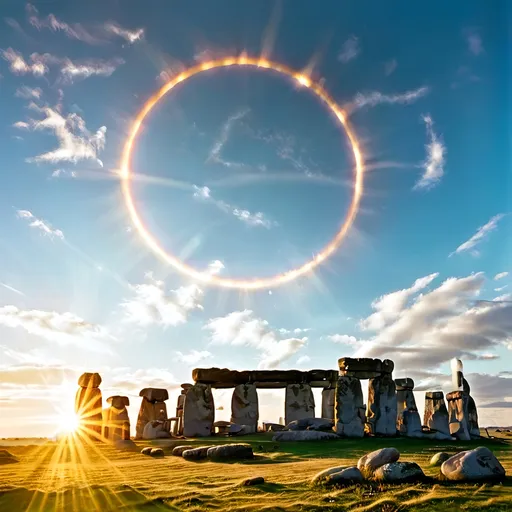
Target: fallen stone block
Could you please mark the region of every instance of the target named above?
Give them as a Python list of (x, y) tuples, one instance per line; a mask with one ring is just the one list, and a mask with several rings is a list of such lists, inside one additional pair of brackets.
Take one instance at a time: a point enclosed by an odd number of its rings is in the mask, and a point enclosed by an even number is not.
[(275, 436), (271, 439), (275, 442), (284, 441), (311, 441), (332, 440), (339, 439), (339, 436), (333, 433), (307, 430), (303, 431), (287, 431), (277, 432)]

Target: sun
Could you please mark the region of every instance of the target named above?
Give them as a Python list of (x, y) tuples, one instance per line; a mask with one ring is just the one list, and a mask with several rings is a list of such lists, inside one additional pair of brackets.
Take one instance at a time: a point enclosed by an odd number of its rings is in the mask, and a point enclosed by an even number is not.
[(77, 432), (80, 426), (80, 420), (77, 414), (72, 411), (67, 412), (62, 412), (58, 415), (56, 420), (57, 424), (57, 432), (60, 434), (69, 435)]

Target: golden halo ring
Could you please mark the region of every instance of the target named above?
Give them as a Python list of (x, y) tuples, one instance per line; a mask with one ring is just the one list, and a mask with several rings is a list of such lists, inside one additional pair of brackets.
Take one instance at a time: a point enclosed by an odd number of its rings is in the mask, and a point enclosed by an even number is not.
[[(262, 58), (249, 57), (243, 54), (237, 57), (230, 57), (213, 60), (196, 65), (185, 70), (170, 80), (146, 102), (136, 117), (131, 127), (123, 149), (120, 172), (122, 191), (127, 209), (133, 224), (142, 238), (152, 251), (184, 275), (207, 284), (213, 284), (227, 288), (252, 290), (275, 287), (291, 281), (311, 271), (333, 254), (340, 245), (348, 232), (356, 216), (363, 191), (364, 164), (357, 138), (347, 120), (345, 113), (329, 95), (320, 84), (313, 82), (307, 75), (297, 72), (285, 65)], [(223, 278), (219, 276), (196, 270), (165, 250), (146, 228), (139, 215), (135, 206), (131, 186), (132, 177), (130, 168), (131, 154), (143, 121), (163, 96), (169, 92), (178, 84), (204, 71), (231, 66), (246, 66), (272, 70), (285, 75), (311, 90), (328, 107), (342, 127), (349, 140), (355, 161), (354, 190), (349, 209), (338, 231), (328, 244), (310, 260), (300, 266), (280, 274), (266, 278), (242, 279)]]

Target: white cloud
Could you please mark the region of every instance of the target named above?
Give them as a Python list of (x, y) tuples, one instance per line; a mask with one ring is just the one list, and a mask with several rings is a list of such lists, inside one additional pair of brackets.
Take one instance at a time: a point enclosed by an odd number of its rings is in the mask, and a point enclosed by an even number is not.
[(53, 228), (48, 222), (38, 218), (33, 215), (31, 211), (25, 210), (17, 210), (17, 216), (21, 219), (25, 219), (29, 222), (29, 226), (33, 228), (37, 229), (41, 231), (43, 235), (53, 239), (55, 237), (64, 240), (64, 235), (62, 231), (58, 229)]
[(499, 287), (494, 289), (495, 292), (500, 292), (504, 290), (509, 286), (507, 285), (503, 285), (505, 286)]
[(15, 95), (17, 97), (25, 99), (40, 99), (42, 95), (42, 89), (38, 87), (32, 88), (33, 87), (23, 86), (17, 89)]
[(297, 365), (302, 365), (310, 362), (311, 360), (311, 358), (309, 356), (305, 355), (301, 356), (297, 359)]
[(425, 146), (427, 155), (425, 162), (423, 163), (424, 173), (414, 186), (414, 189), (428, 189), (438, 184), (444, 174), (444, 169), (446, 149), (443, 143), (436, 134), (433, 129), (433, 122), (431, 117), (427, 115), (422, 117), (426, 125), (428, 144)]
[(206, 351), (191, 350), (191, 351), (185, 354), (179, 351), (176, 351), (176, 355), (178, 360), (185, 363), (189, 365), (195, 365), (204, 360), (212, 357), (212, 354), (210, 352)]
[(126, 40), (130, 44), (134, 43), (141, 40), (144, 36), (144, 29), (139, 29), (131, 30), (123, 28), (119, 24), (111, 22), (104, 25), (105, 30), (114, 34)]
[(392, 60), (386, 62), (385, 65), (385, 75), (388, 76), (392, 74), (396, 69), (398, 64), (396, 59), (390, 59)]
[(13, 125), (13, 127), (20, 129), (26, 130), (30, 129), (30, 124), (26, 122), (20, 121), (19, 122), (15, 122)]
[(193, 195), (196, 199), (208, 202), (214, 205), (219, 209), (234, 216), (239, 220), (250, 226), (261, 227), (268, 229), (277, 225), (277, 222), (269, 220), (263, 212), (251, 212), (247, 210), (236, 207), (224, 201), (213, 198), (210, 188), (206, 186), (200, 187), (194, 185), (194, 193)]
[(484, 53), (483, 43), (480, 34), (472, 30), (470, 31), (466, 31), (466, 40), (469, 50), (473, 55), (478, 56)]
[[(492, 351), (502, 345), (512, 347), (512, 303), (476, 300), (484, 287), (485, 280), (482, 272), (461, 278), (449, 278), (433, 290), (416, 296), (411, 304), (401, 300), (389, 302), (389, 319), (379, 324), (368, 318), (361, 323), (375, 333), (371, 338), (361, 341), (361, 346), (354, 354), (358, 357), (388, 357), (394, 360), (399, 371), (411, 373), (431, 372), (455, 357), (465, 360), (480, 360), (495, 356)], [(373, 303), (374, 308), (386, 300), (384, 296)], [(416, 281), (430, 281), (432, 276), (427, 276)], [(415, 288), (418, 294), (422, 287), (413, 285), (411, 289)]]
[(92, 76), (102, 76), (107, 77), (112, 75), (120, 65), (124, 64), (124, 60), (117, 58), (115, 59), (106, 60), (100, 59), (90, 59), (78, 62), (74, 62), (69, 59), (62, 59), (60, 71), (64, 83), (73, 83), (77, 80), (88, 78)]
[(24, 296), (25, 294), (19, 290), (5, 283), (0, 282), (0, 286), (1, 286), (10, 291), (19, 295)]
[(493, 301), (499, 302), (502, 301), (508, 301), (512, 298), (512, 294), (508, 293), (507, 294), (503, 294), (494, 298)]
[(130, 286), (135, 295), (121, 304), (124, 311), (126, 320), (144, 326), (154, 324), (166, 327), (186, 323), (190, 312), (197, 309), (202, 310), (201, 300), (204, 292), (195, 284), (183, 286), (166, 294), (163, 282), (154, 280), (149, 272), (146, 276), (152, 282)]
[(507, 271), (499, 273), (494, 276), (494, 280), (499, 280), (508, 276), (509, 274), (509, 272), (505, 272)]
[(240, 167), (244, 164), (228, 161), (223, 159), (221, 153), (224, 146), (227, 142), (230, 134), (235, 124), (248, 114), (250, 110), (246, 108), (247, 109), (242, 109), (230, 116), (222, 126), (220, 134), (218, 138), (214, 143), (206, 162), (213, 162), (221, 164), (227, 167)]
[(340, 52), (338, 58), (341, 62), (346, 63), (354, 59), (359, 55), (361, 51), (358, 37), (352, 36), (343, 43), (343, 44)]
[(414, 90), (408, 91), (404, 93), (387, 95), (377, 91), (365, 94), (359, 93), (355, 96), (351, 104), (345, 107), (347, 111), (351, 112), (368, 106), (373, 107), (382, 104), (409, 104), (426, 95), (429, 91), (428, 87), (424, 86)]
[(458, 254), (469, 251), (475, 256), (479, 254), (474, 248), (481, 243), (489, 234), (497, 228), (499, 222), (504, 216), (504, 214), (497, 214), (490, 219), (486, 224), (478, 228), (477, 232), (473, 236), (463, 243), (457, 247), (457, 249), (449, 255), (450, 257), (455, 254)]
[(40, 163), (45, 162), (52, 163), (67, 162), (76, 163), (83, 160), (94, 160), (98, 165), (103, 166), (103, 163), (98, 158), (98, 153), (104, 149), (106, 137), (106, 127), (102, 126), (94, 133), (89, 132), (84, 121), (78, 114), (74, 113), (68, 114), (65, 118), (58, 110), (48, 107), (40, 108), (33, 106), (34, 109), (45, 115), (45, 118), (40, 120), (31, 119), (28, 124), (28, 128), (32, 130), (48, 130), (54, 133), (60, 145), (56, 149), (29, 159), (26, 161)]
[(22, 310), (12, 305), (0, 307), (0, 325), (15, 328), (21, 327), (29, 333), (63, 345), (74, 344), (86, 349), (108, 353), (112, 352), (105, 342), (110, 337), (103, 327), (89, 323), (73, 313), (60, 313), (53, 311), (29, 310)]
[(12, 73), (21, 75), (30, 74), (34, 75), (36, 77), (44, 76), (49, 70), (45, 63), (37, 58), (37, 54), (33, 54), (31, 57), (31, 62), (27, 62), (20, 53), (9, 47), (7, 50), (2, 50), (1, 53), (3, 58), (9, 62), (9, 68)]
[(67, 176), (71, 178), (75, 178), (78, 176), (77, 175), (76, 171), (69, 171), (61, 169), (54, 169), (56, 170), (52, 171), (51, 177), (56, 178)]
[(203, 328), (211, 332), (211, 339), (214, 344), (227, 344), (235, 346), (247, 346), (261, 351), (259, 369), (265, 369), (275, 368), (291, 357), (306, 345), (308, 337), (280, 339), (277, 330), (271, 328), (267, 321), (255, 316), (252, 310), (230, 312), (227, 316), (211, 319)]
[(333, 342), (339, 344), (347, 345), (352, 346), (356, 346), (360, 344), (361, 342), (354, 336), (343, 334), (333, 334), (335, 335), (331, 335), (327, 336), (328, 339)]
[(208, 273), (212, 275), (216, 275), (220, 273), (225, 267), (225, 266), (222, 261), (218, 260), (214, 260), (209, 263), (208, 268)]

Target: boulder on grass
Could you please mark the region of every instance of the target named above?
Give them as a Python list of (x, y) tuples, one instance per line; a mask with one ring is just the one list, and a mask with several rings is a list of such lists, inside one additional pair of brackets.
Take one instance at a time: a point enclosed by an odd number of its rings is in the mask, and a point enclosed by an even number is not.
[(339, 436), (333, 433), (308, 430), (302, 431), (286, 431), (278, 432), (273, 436), (272, 441), (278, 442), (281, 441), (309, 441), (330, 440), (339, 439)]
[(173, 456), (180, 456), (180, 458), (185, 450), (189, 450), (193, 448), (193, 446), (189, 445), (181, 445), (173, 448), (172, 453)]
[(392, 462), (379, 467), (374, 473), (373, 477), (376, 481), (390, 483), (404, 483), (420, 481), (426, 477), (419, 465), (413, 462)]
[(141, 450), (141, 454), (146, 455), (148, 455), (148, 457), (151, 453), (152, 447), (145, 447)]
[(241, 483), (242, 486), (247, 486), (260, 485), (265, 483), (264, 477), (258, 476), (260, 477), (253, 477), (244, 479)]
[(358, 469), (364, 474), (372, 474), (380, 467), (386, 464), (398, 461), (400, 454), (396, 448), (391, 447), (389, 448), (383, 448), (367, 454), (360, 458), (357, 465)]
[(295, 420), (289, 423), (286, 427), (291, 431), (312, 430), (319, 431), (332, 431), (334, 424), (334, 419), (314, 418), (303, 418), (305, 419)]
[(451, 455), (445, 452), (439, 452), (435, 454), (431, 458), (430, 462), (430, 466), (434, 466), (435, 467), (440, 466), (447, 460), (451, 457)]
[(164, 452), (162, 448), (152, 448), (150, 454), (150, 456), (155, 457), (164, 457)]
[(212, 447), (207, 450), (207, 455), (208, 459), (216, 460), (231, 459), (250, 459), (254, 457), (253, 451), (251, 445), (243, 443), (232, 444), (220, 445)]
[(362, 482), (364, 478), (360, 470), (356, 467), (333, 467), (319, 473), (313, 478), (312, 483), (318, 485), (332, 486), (337, 485), (348, 485)]
[(199, 460), (206, 459), (207, 457), (207, 453), (209, 448), (211, 448), (211, 445), (207, 445), (209, 446), (205, 446), (193, 448), (186, 450), (185, 449), (182, 453), (182, 457), (187, 460)]
[(494, 481), (501, 481), (505, 476), (505, 470), (493, 453), (487, 447), (479, 447), (473, 450), (464, 451), (457, 454), (447, 460), (442, 464), (441, 469), (442, 474), (449, 480), (458, 481), (473, 481), (477, 482)]

